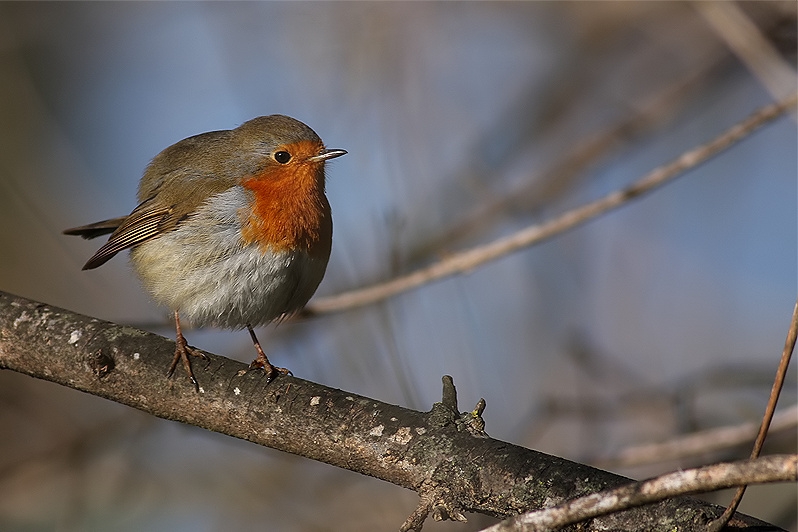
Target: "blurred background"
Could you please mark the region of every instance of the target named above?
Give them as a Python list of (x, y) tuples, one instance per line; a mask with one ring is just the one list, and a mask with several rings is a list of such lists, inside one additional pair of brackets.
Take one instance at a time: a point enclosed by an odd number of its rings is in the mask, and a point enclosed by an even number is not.
[[(96, 271), (79, 268), (101, 243), (61, 235), (62, 229), (128, 213), (134, 207), (137, 182), (148, 161), (164, 147), (198, 132), (232, 128), (257, 115), (284, 113), (310, 124), (330, 147), (350, 152), (328, 166), (328, 194), (336, 221), (332, 257), (317, 299), (383, 281), (551, 217), (618, 189), (796, 89), (796, 2), (711, 3), (357, 3), (0, 3), (0, 289), (107, 320), (136, 325), (173, 338), (168, 312), (150, 302), (122, 255)], [(748, 455), (751, 443), (724, 446), (669, 458), (657, 451), (646, 459), (629, 460), (629, 448), (760, 421), (796, 298), (796, 123), (793, 115), (781, 118), (663, 189), (556, 238), (474, 270), (362, 308), (260, 329), (270, 359), (299, 377), (422, 411), (440, 398), (442, 374), (453, 375), (463, 411), (484, 397), (490, 436), (639, 478)], [(396, 530), (417, 504), (416, 494), (380, 481), (148, 415), (95, 397), (7, 371), (0, 374), (0, 529), (7, 531)], [(741, 510), (796, 531), (796, 485), (751, 487)], [(765, 452), (796, 452), (796, 371), (793, 363), (780, 405), (782, 428), (770, 434)], [(190, 330), (189, 343), (248, 363), (254, 356), (244, 332)], [(424, 530), (476, 531), (494, 520), (471, 514), (466, 524), (428, 522)], [(712, 499), (726, 505), (729, 491)]]

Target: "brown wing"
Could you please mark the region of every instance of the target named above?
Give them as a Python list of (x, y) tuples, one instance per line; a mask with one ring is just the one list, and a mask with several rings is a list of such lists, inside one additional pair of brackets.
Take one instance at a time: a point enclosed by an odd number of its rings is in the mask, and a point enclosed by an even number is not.
[(257, 171), (262, 165), (261, 159), (247, 160), (248, 165), (242, 164), (239, 145), (231, 140), (232, 131), (216, 131), (188, 138), (169, 147), (156, 156), (147, 168), (140, 184), (138, 196), (143, 201), (127, 216), (66, 230), (65, 234), (76, 235), (91, 238), (112, 232), (108, 241), (87, 262), (82, 269), (93, 269), (105, 263), (119, 252), (132, 247), (165, 232), (173, 230), (211, 196), (232, 187), (244, 175)]
[(111, 222), (120, 222), (107, 241), (84, 265), (83, 270), (91, 269), (101, 266), (119, 252), (143, 242), (157, 235), (163, 231), (164, 222), (169, 220), (172, 209), (162, 205), (154, 204), (150, 201), (145, 201), (136, 208), (129, 216), (119, 219), (110, 220), (68, 230), (67, 234), (73, 234), (97, 236), (109, 232)]

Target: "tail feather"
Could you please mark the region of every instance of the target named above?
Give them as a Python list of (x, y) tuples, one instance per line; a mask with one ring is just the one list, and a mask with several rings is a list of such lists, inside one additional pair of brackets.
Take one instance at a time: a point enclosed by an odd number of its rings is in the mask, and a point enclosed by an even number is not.
[(107, 234), (109, 234), (116, 230), (122, 223), (126, 217), (119, 217), (82, 226), (67, 229), (63, 231), (63, 234), (80, 236), (86, 239), (92, 239)]

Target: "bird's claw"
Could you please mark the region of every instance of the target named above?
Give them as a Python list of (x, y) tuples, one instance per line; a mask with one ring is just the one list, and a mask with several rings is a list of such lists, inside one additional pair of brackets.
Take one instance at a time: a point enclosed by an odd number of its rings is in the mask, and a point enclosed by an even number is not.
[(177, 339), (176, 344), (175, 352), (169, 368), (167, 372), (167, 379), (173, 376), (179, 362), (181, 362), (192, 384), (197, 392), (199, 392), (199, 384), (193, 372), (188, 355), (195, 356), (207, 361), (208, 357), (201, 351), (189, 345), (182, 336)]
[(248, 369), (244, 373), (250, 371), (259, 369), (265, 372), (269, 381), (273, 380), (278, 374), (283, 375), (293, 376), (292, 372), (286, 368), (278, 367), (270, 363), (267, 358), (259, 356), (251, 362)]

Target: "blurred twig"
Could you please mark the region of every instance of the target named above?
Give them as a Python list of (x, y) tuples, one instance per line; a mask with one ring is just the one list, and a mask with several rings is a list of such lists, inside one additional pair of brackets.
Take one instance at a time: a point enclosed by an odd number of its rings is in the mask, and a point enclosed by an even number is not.
[(609, 194), (595, 201), (564, 213), (544, 223), (532, 225), (517, 232), (484, 245), (456, 253), (438, 262), (409, 274), (375, 285), (316, 300), (304, 310), (304, 314), (315, 314), (340, 311), (370, 304), (434, 281), (470, 270), (579, 226), (609, 211), (617, 208), (665, 184), (740, 141), (765, 124), (779, 117), (795, 105), (798, 94), (793, 94), (790, 98), (763, 108), (709, 142), (686, 152), (670, 163), (656, 168), (627, 187)]
[[(761, 423), (750, 422), (732, 426), (720, 427), (696, 432), (664, 442), (641, 445), (626, 448), (613, 457), (594, 461), (598, 467), (628, 467), (654, 463), (694, 456), (741, 445), (748, 442), (756, 435)], [(770, 432), (793, 430), (798, 426), (798, 405), (794, 405), (775, 414), (771, 423)]]
[(771, 44), (754, 23), (735, 2), (695, 2), (694, 5), (710, 26), (769, 91), (776, 101), (787, 97), (795, 90), (798, 80), (795, 68), (782, 59), (775, 47)]
[(695, 469), (680, 471), (572, 500), (560, 505), (517, 516), (482, 531), (484, 532), (544, 532), (604, 515), (670, 498), (677, 495), (708, 492), (748, 483), (764, 483), (798, 481), (798, 455), (774, 455), (762, 458), (737, 462), (716, 464)]
[(604, 157), (631, 143), (656, 127), (661, 127), (672, 117), (678, 115), (679, 109), (698, 86), (706, 83), (720, 62), (718, 57), (713, 56), (706, 59), (686, 75), (640, 100), (629, 103), (630, 112), (615, 123), (599, 132), (572, 143), (573, 149), (540, 174), (532, 176), (498, 196), (482, 194), (486, 199), (473, 206), (471, 211), (459, 219), (453, 220), (454, 226), (428, 239), (409, 254), (410, 260), (417, 260), (433, 253), (440, 254), (440, 249), (451, 249), (454, 243), (493, 224), (495, 218), (515, 208), (533, 213), (542, 207), (553, 203), (555, 199), (571, 189), (580, 177), (584, 177), (589, 169)]
[[(707, 460), (723, 451), (747, 445), (755, 438), (761, 422), (755, 421), (728, 426), (716, 427), (717, 412), (705, 413), (703, 417), (713, 428), (703, 428), (703, 422), (697, 419), (696, 405), (711, 394), (746, 394), (752, 390), (758, 395), (771, 388), (773, 381), (772, 368), (764, 368), (759, 362), (730, 365), (701, 372), (690, 372), (675, 379), (675, 388), (656, 383), (632, 370), (623, 360), (607, 355), (582, 340), (566, 352), (579, 378), (566, 392), (554, 391), (534, 403), (528, 415), (520, 417), (518, 422), (525, 435), (523, 439), (528, 445), (541, 441), (547, 431), (578, 421), (585, 431), (595, 431), (614, 423), (612, 430), (622, 432), (616, 424), (654, 423), (656, 436), (650, 435), (649, 442), (619, 449), (598, 432), (589, 432), (578, 440), (594, 443), (572, 454), (600, 468), (629, 467), (695, 457)], [(798, 404), (775, 413), (770, 431), (787, 435), (798, 426)], [(605, 449), (596, 448), (596, 441), (606, 442)], [(788, 381), (794, 386), (795, 378)]]

